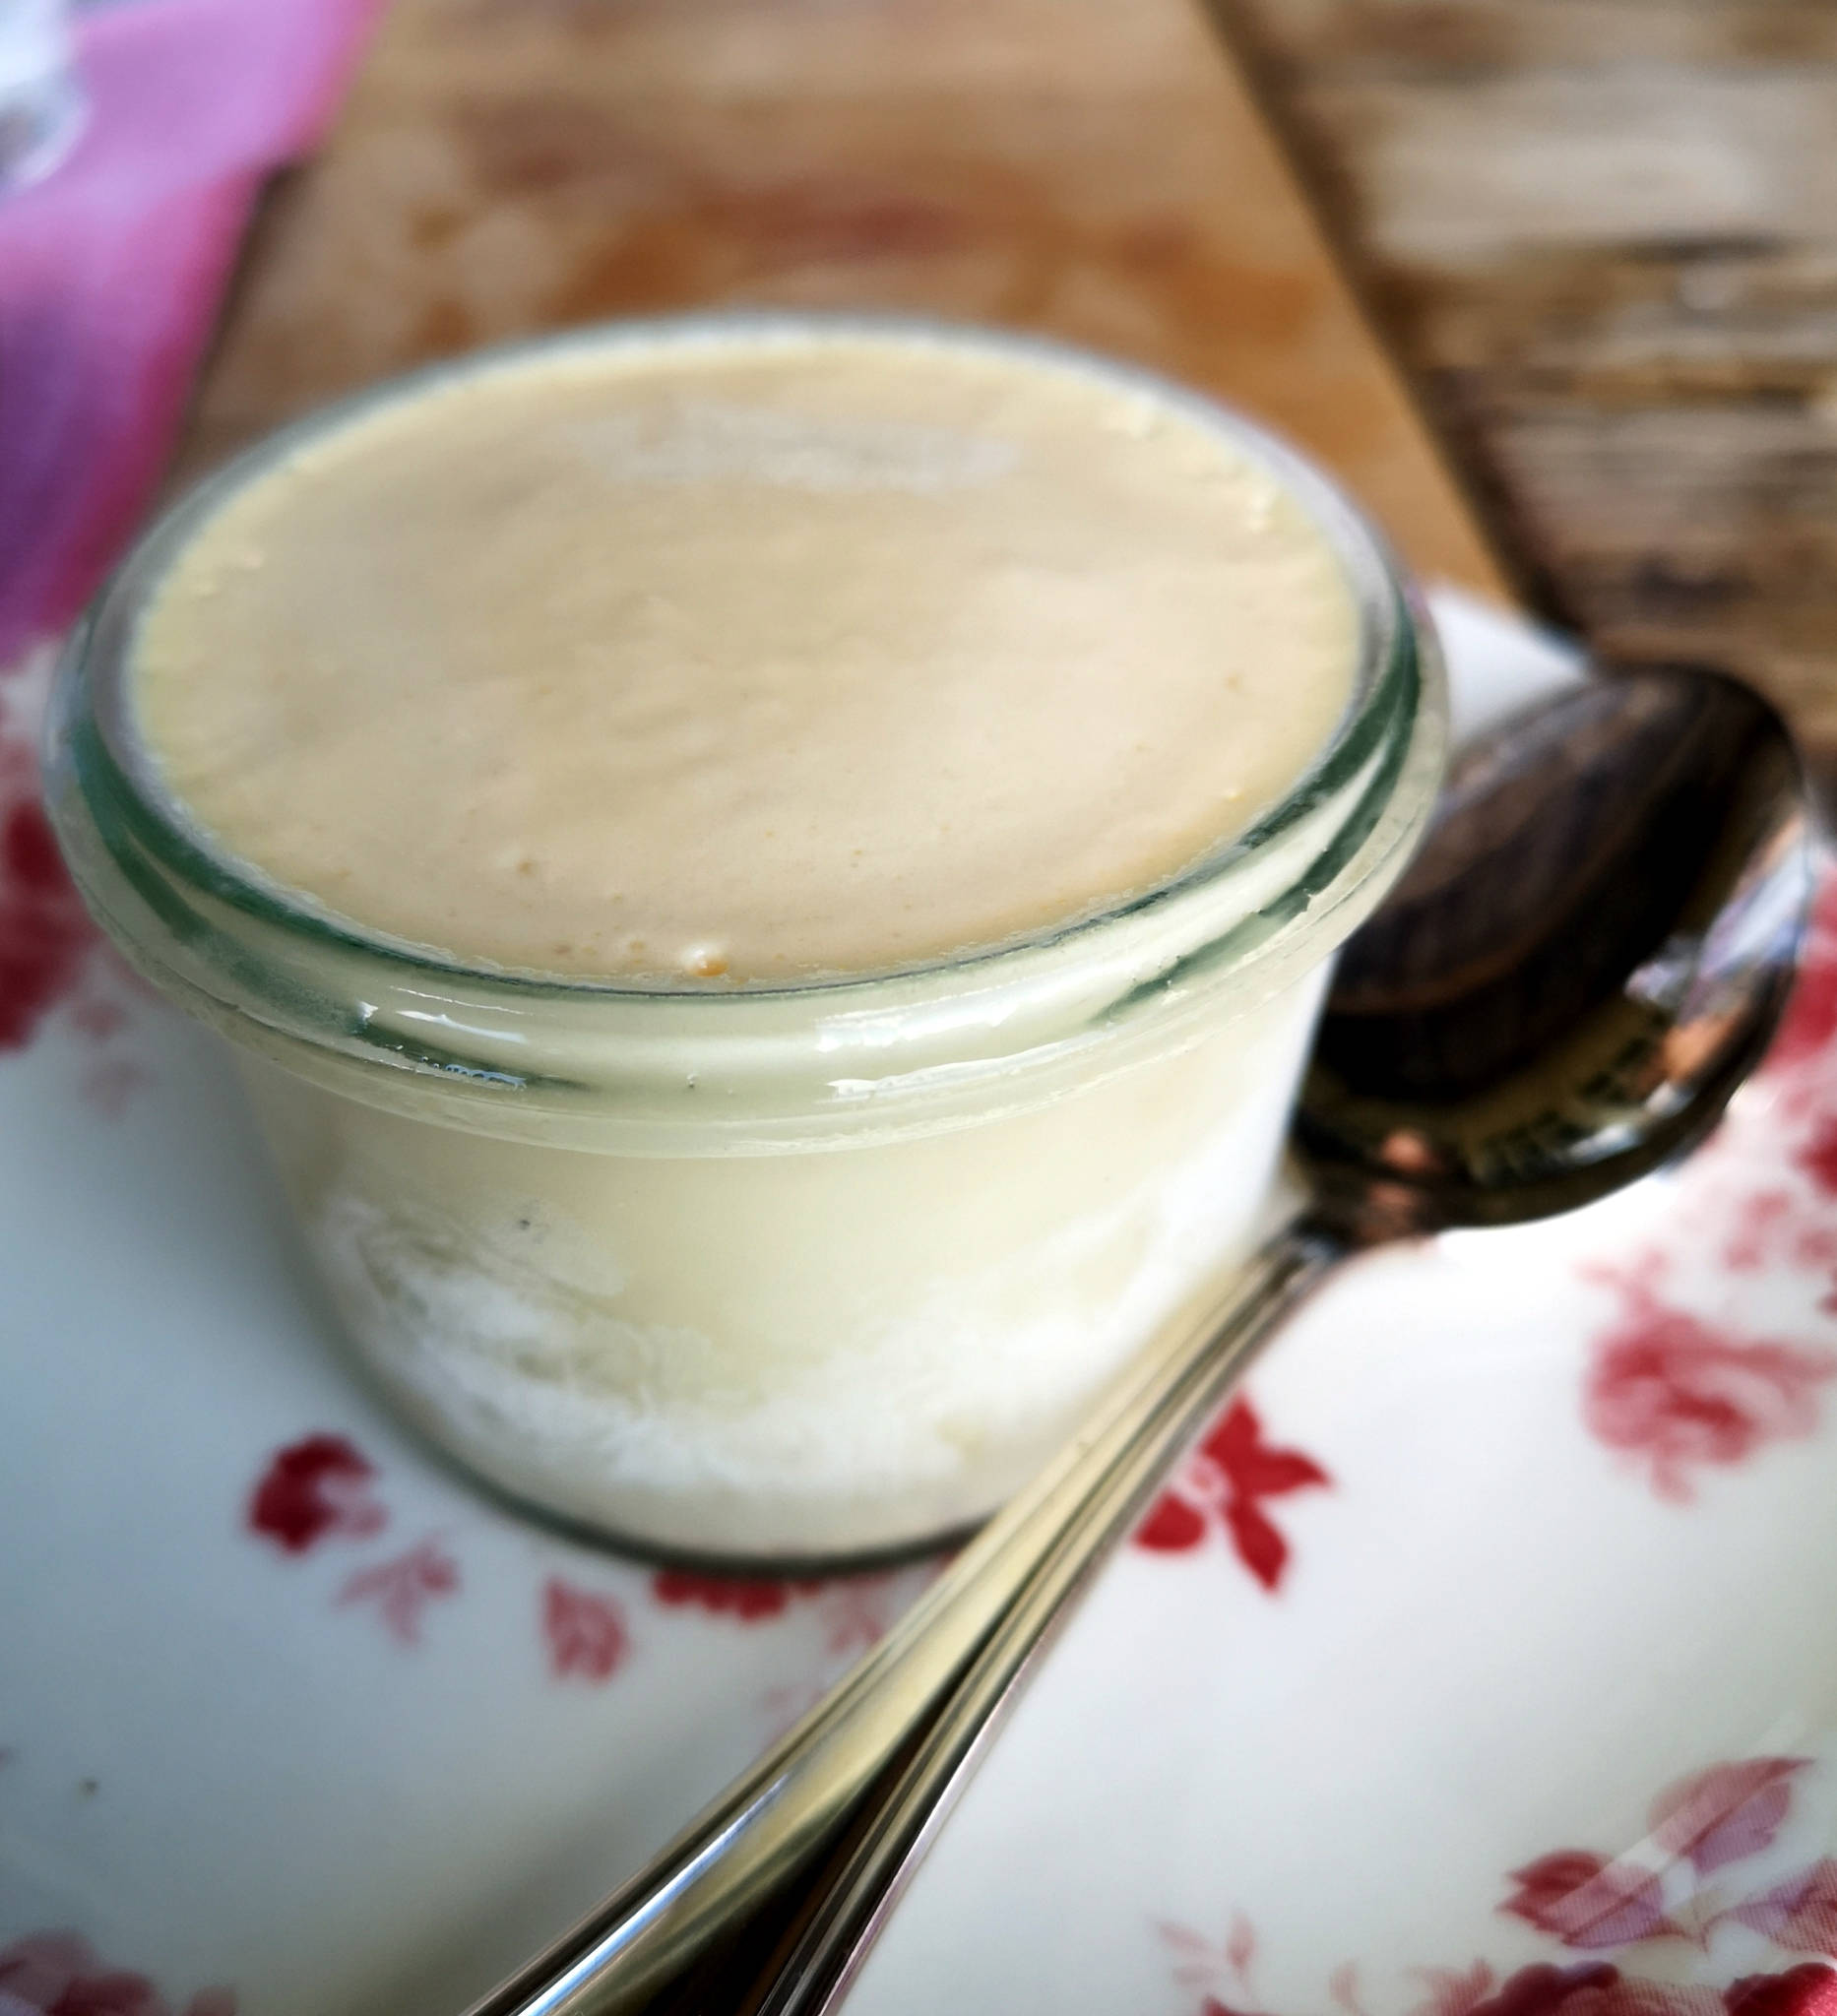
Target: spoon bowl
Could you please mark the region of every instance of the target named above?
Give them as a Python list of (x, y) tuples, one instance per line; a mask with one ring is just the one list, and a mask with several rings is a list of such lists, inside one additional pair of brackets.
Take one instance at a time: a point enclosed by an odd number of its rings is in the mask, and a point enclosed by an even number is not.
[(1065, 1609), (1123, 1537), (1283, 1316), (1350, 1253), (1390, 1238), (1531, 1220), (1596, 1200), (1686, 1151), (1707, 1133), (1768, 1043), (1791, 985), (1812, 887), (1805, 789), (1789, 734), (1765, 702), (1719, 674), (1671, 667), (1603, 677), (1502, 724), (1463, 754), (1415, 865), (1343, 952), (1294, 1129), (1306, 1203), (1230, 1281), (1213, 1284), (1178, 1311), (1070, 1443), (970, 1544), (886, 1637), (782, 1742), (598, 1911), (472, 2011), (472, 2016), (603, 2016), (640, 2011), (718, 2016), (823, 2016), (837, 2007), (879, 1925)]
[(1510, 719), (1457, 757), (1431, 827), (1410, 870), (1343, 952), (1297, 1114), (1295, 1140), (1319, 1214), (1356, 1243), (1451, 1228), (1517, 1223), (1585, 1205), (1695, 1146), (1763, 1052), (1791, 985), (1811, 887), (1805, 787), (1796, 751), (1777, 714), (1747, 688), (1708, 670), (1669, 666), (1610, 674)]

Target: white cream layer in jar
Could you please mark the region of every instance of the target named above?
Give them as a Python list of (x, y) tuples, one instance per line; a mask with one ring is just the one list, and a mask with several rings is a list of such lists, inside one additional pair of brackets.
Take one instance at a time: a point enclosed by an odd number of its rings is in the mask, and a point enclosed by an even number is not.
[(801, 1561), (872, 1553), (954, 1532), (994, 1510), (1065, 1439), (1103, 1386), (1204, 1277), (1247, 1245), (1264, 1210), (1325, 969), (1187, 1050), (966, 1128), (783, 1155), (623, 1156), (500, 1141), (370, 1108), (263, 1064), (245, 1074), (318, 1268), (349, 1332), (397, 1403), (431, 1435), (515, 1495), (657, 1548), (711, 1557)]
[[(592, 335), (459, 368), (323, 422), (227, 476), (154, 540), (76, 676), (121, 646), (95, 716), (199, 922), (161, 938), (115, 881), (129, 844), (64, 810), (59, 828), (97, 914), (158, 981), (234, 1036), (314, 1257), (371, 1369), (429, 1434), (521, 1497), (659, 1548), (770, 1562), (858, 1554), (916, 1543), (982, 1517), (1028, 1475), (1173, 1305), (1247, 1243), (1264, 1205), (1332, 945), (1388, 882), (1425, 805), (1439, 747), (1390, 576), (1325, 487), (1247, 428), (1151, 382), (1049, 347), (893, 327), (765, 317)], [(1411, 662), (1376, 699), (1372, 657)]]

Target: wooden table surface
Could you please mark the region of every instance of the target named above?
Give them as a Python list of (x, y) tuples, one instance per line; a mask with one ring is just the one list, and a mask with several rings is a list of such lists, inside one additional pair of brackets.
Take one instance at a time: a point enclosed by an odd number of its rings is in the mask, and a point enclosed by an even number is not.
[(1729, 664), (1775, 693), (1827, 765), (1837, 759), (1837, 5), (1831, 0), (1219, 0), (1398, 348), (1535, 602), (1613, 653), (1636, 658), (1688, 657)]
[(271, 201), (203, 387), (181, 474), (327, 396), (431, 356), (556, 324), (710, 302), (892, 307), (1052, 331), (1155, 365), (1250, 407), (1339, 470), (1422, 572), (1503, 593), (1497, 573), (1400, 381), (1362, 318), (1285, 161), (1211, 27), (1186, 0), (396, 0), (328, 147)]
[[(1231, 50), (1191, 0), (397, 0), (328, 149), (270, 204), (195, 414), (187, 471), (323, 397), (427, 357), (553, 324), (718, 301), (893, 306), (1054, 331), (1157, 365), (1255, 409), (1339, 471), (1421, 571), (1497, 593), (1513, 592), (1615, 656), (1720, 661), (1774, 691), (1824, 759), (1837, 763), (1837, 0), (1215, 0)], [(1296, 185), (1294, 157), (1367, 304), (1365, 321)], [(1290, 147), (1276, 145), (1245, 70)]]

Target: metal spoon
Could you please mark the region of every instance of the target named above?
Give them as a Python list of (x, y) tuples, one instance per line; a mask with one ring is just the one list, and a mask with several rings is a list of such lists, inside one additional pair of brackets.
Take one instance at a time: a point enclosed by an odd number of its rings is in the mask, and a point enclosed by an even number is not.
[(1790, 987), (1812, 885), (1804, 783), (1790, 737), (1774, 713), (1748, 690), (1709, 672), (1633, 671), (1587, 684), (1500, 725), (1461, 758), (1418, 861), (1344, 952), (1295, 1126), (1308, 1202), (1239, 1272), (1180, 1312), (1069, 1446), (970, 1545), (870, 1655), (769, 1754), (590, 1918), (480, 2003), (470, 2016), (602, 2016), (636, 2010), (809, 2016), (835, 2009), (898, 1893), (1056, 1620), (1140, 1512), (1279, 1319), (1338, 1262), (1371, 1243), (1451, 1228), (1523, 1222), (1595, 1200), (1695, 1145), (1764, 1050)]

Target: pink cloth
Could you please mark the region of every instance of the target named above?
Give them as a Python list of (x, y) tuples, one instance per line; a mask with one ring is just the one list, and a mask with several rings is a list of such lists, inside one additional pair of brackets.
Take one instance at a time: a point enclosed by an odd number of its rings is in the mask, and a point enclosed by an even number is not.
[(271, 170), (313, 146), (328, 120), (382, 0), (127, 0), (81, 18), (78, 60), (92, 107), (88, 127), (69, 158), (41, 184), (0, 199), (0, 672), (75, 617), (131, 533), (158, 482), (256, 194)]

